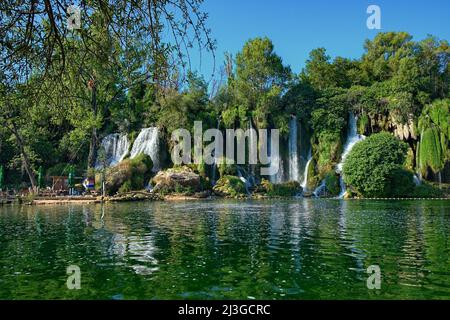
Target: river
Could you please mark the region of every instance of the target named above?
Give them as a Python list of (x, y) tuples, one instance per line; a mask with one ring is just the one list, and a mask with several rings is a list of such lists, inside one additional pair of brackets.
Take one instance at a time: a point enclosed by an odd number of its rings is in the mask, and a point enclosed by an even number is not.
[[(0, 299), (450, 299), (450, 200), (396, 201), (295, 199), (254, 201), (215, 200), (196, 202), (153, 202), (94, 205), (28, 206), (0, 206)], [(367, 289), (367, 268), (372, 265), (379, 265), (381, 273), (381, 290)], [(80, 267), (81, 290), (69, 290), (66, 285), (68, 276), (66, 269), (70, 264)]]

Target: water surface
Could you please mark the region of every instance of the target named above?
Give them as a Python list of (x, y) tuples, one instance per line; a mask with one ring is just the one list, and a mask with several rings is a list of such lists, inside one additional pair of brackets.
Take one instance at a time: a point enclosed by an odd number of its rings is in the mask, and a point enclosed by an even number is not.
[[(450, 201), (370, 201), (306, 200), (169, 202), (157, 202), (93, 205), (53, 206), (0, 206), (0, 299), (450, 299)], [(381, 290), (369, 290), (366, 285), (367, 269), (370, 265), (379, 265), (382, 273)], [(70, 265), (78, 265), (81, 270), (81, 290), (68, 290), (66, 268)]]

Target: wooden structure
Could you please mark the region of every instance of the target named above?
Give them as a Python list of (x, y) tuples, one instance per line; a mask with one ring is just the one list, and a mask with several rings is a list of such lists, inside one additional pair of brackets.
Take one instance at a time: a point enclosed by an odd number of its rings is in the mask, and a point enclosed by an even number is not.
[(50, 177), (52, 180), (52, 189), (55, 191), (68, 191), (69, 189), (68, 176), (52, 176)]

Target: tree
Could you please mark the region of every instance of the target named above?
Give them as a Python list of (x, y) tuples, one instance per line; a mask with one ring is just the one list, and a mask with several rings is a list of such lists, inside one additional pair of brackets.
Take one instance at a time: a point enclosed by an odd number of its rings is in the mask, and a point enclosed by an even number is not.
[(253, 115), (259, 127), (268, 127), (270, 116), (275, 116), (280, 105), (281, 95), (285, 89), (290, 76), (290, 68), (284, 66), (281, 59), (274, 51), (273, 43), (267, 38), (256, 38), (247, 42), (241, 51), (236, 55), (236, 75), (234, 80), (231, 85), (236, 94), (235, 108), (241, 109), (236, 113), (241, 115), (239, 120), (246, 123), (249, 116)]
[[(65, 141), (76, 155), (79, 148), (78, 144), (88, 137), (90, 141), (88, 161), (88, 167), (94, 166), (98, 144), (98, 131), (103, 125), (103, 118), (109, 114), (107, 110), (130, 89), (143, 83), (151, 82), (161, 89), (170, 81), (170, 71), (174, 68), (185, 68), (189, 60), (189, 50), (194, 46), (213, 53), (214, 42), (206, 25), (207, 15), (200, 10), (202, 0), (149, 1), (141, 0), (131, 3), (127, 1), (104, 2), (99, 0), (79, 2), (81, 10), (81, 29), (71, 31), (66, 26), (66, 11), (73, 1), (63, 0), (25, 1), (6, 0), (0, 3), (0, 58), (3, 62), (0, 66), (0, 77), (3, 91), (9, 96), (27, 93), (30, 101), (44, 97), (53, 103), (48, 108), (61, 107), (56, 113), (67, 113), (66, 121), (72, 128)], [(18, 125), (26, 124), (26, 111), (22, 112), (19, 105), (11, 106), (11, 102), (18, 100), (8, 98), (8, 108), (20, 111), (13, 115), (7, 110), (0, 111), (0, 122), (9, 122), (15, 136), (32, 185), (35, 185), (25, 139), (21, 135), (22, 128)], [(22, 90), (22, 86), (28, 86), (32, 78), (34, 84), (32, 90)], [(171, 42), (163, 40), (167, 33), (171, 34)], [(66, 107), (71, 107), (68, 113)]]
[[(349, 154), (344, 164), (343, 171), (344, 179), (345, 183), (362, 196), (367, 197), (387, 197), (392, 195), (391, 185), (397, 187), (398, 177), (403, 177), (403, 174), (398, 174), (398, 170), (402, 170), (407, 150), (407, 145), (388, 133), (384, 132), (372, 135), (366, 139), (356, 144)], [(409, 183), (413, 184), (412, 175), (410, 175)]]

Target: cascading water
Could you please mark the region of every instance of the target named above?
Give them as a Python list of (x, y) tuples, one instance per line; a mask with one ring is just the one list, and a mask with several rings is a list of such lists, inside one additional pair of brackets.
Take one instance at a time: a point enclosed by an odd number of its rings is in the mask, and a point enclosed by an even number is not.
[(270, 177), (270, 182), (276, 184), (282, 183), (283, 181), (284, 172), (283, 167), (283, 159), (279, 156), (281, 155), (277, 155), (275, 156), (271, 157), (271, 161), (275, 162), (273, 163), (278, 163), (278, 172)]
[(416, 186), (420, 186), (422, 182), (421, 181), (421, 180), (416, 173), (414, 176), (413, 174), (413, 179), (414, 183)]
[[(248, 130), (250, 130), (249, 141), (249, 152), (252, 152), (252, 149), (255, 154), (255, 160), (257, 160), (258, 146), (258, 140), (256, 131), (253, 127), (252, 122), (252, 120), (250, 116), (249, 121)], [(249, 172), (248, 178), (251, 184), (254, 185), (256, 184), (255, 173), (256, 163), (249, 163), (248, 166), (248, 174)]]
[(124, 159), (128, 152), (130, 143), (129, 142), (126, 134), (120, 135), (122, 134), (117, 133), (107, 135), (101, 142), (101, 147), (104, 151), (104, 162), (97, 159), (96, 168), (103, 168), (104, 164), (107, 168), (108, 167), (116, 165)]
[(297, 136), (298, 132), (297, 119), (295, 116), (291, 116), (289, 123), (289, 181), (300, 181), (299, 170), (299, 158), (298, 151)]
[(246, 172), (241, 167), (237, 167), (237, 172), (238, 176), (243, 183), (244, 183), (247, 195), (249, 195), (251, 194), (250, 189), (253, 185), (252, 184), (249, 180), (250, 179), (246, 176)]
[(283, 167), (283, 159), (281, 158), (279, 153), (276, 155), (272, 155), (272, 149), (271, 142), (272, 144), (272, 140), (269, 135), (268, 146), (268, 150), (270, 155), (270, 159), (271, 163), (278, 163), (278, 170), (276, 174), (269, 176), (269, 181), (274, 184), (282, 183), (283, 181), (284, 172)]
[(309, 166), (312, 160), (312, 151), (310, 148), (308, 155), (307, 162), (305, 166), (303, 177), (303, 182), (302, 180), (301, 186), (303, 190), (303, 191), (307, 191), (308, 172)]
[[(217, 181), (217, 164), (219, 159), (216, 156), (216, 151), (214, 148), (214, 163), (212, 167), (212, 184), (215, 185)], [(217, 130), (220, 130), (220, 119), (218, 119), (217, 124)]]
[(343, 178), (342, 172), (343, 166), (348, 155), (351, 151), (355, 145), (357, 143), (365, 139), (366, 137), (357, 133), (357, 118), (354, 114), (350, 114), (349, 119), (349, 129), (346, 143), (344, 147), (344, 151), (342, 155), (340, 163), (337, 165), (336, 172), (340, 174), (340, 184), (341, 190), (339, 196), (341, 199), (345, 196), (346, 188)]
[(324, 191), (326, 187), (326, 183), (324, 179), (319, 186), (314, 190), (313, 194), (316, 198), (320, 197), (320, 196)]
[(158, 172), (161, 168), (159, 158), (159, 135), (158, 128), (154, 127), (142, 129), (135, 141), (132, 148), (131, 153), (131, 158), (134, 158), (140, 154), (143, 153), (147, 155), (152, 159), (153, 163), (153, 167), (152, 172)]

